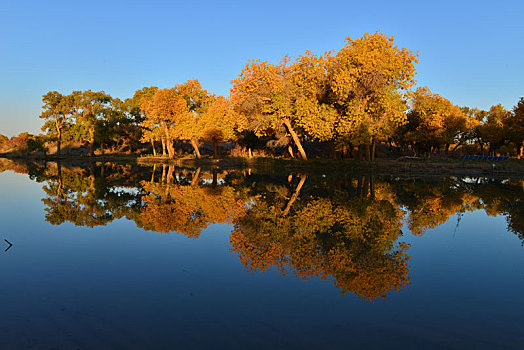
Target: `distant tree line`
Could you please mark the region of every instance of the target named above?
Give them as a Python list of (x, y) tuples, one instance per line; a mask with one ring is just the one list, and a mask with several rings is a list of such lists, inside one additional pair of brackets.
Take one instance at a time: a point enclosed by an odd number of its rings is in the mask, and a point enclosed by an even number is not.
[[(425, 87), (414, 88), (418, 53), (394, 45), (393, 38), (378, 32), (355, 39), (347, 38), (345, 46), (337, 52), (331, 51), (319, 56), (308, 51), (293, 59), (286, 55), (278, 65), (259, 60), (249, 61), (232, 84), (229, 97), (217, 96), (206, 91), (196, 79), (169, 88), (145, 87), (123, 101), (102, 91), (73, 91), (69, 96), (52, 90), (43, 96), (44, 136), (25, 138), (56, 142), (56, 155), (61, 155), (61, 144), (66, 141), (79, 141), (89, 145), (89, 154), (103, 153), (106, 147), (134, 153), (148, 144), (154, 156), (158, 153), (173, 159), (181, 150), (180, 145), (191, 145), (191, 152), (200, 157), (203, 140), (212, 145), (213, 155), (217, 156), (219, 143), (226, 141), (236, 143), (244, 150), (258, 149), (267, 154), (286, 153), (306, 159), (311, 152), (318, 157), (317, 149), (327, 149), (325, 155), (373, 160), (379, 143), (401, 153), (418, 156), (454, 152), (490, 155), (501, 153), (523, 157), (524, 147), (524, 98), (520, 99), (512, 111), (498, 105), (492, 106), (489, 111), (457, 106)], [(0, 143), (8, 144), (22, 141), (0, 137)], [(35, 149), (42, 151), (44, 146)]]

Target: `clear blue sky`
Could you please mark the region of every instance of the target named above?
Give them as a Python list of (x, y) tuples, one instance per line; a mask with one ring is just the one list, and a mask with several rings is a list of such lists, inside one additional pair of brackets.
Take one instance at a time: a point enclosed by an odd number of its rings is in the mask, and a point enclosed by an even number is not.
[(499, 102), (510, 109), (524, 93), (524, 1), (328, 1), (183, 1), (17, 1), (1, 0), (0, 5), (0, 133), (13, 136), (23, 131), (38, 133), (40, 128), (41, 95), (51, 90), (67, 93), (73, 90), (103, 90), (115, 97), (126, 98), (144, 86), (169, 87), (193, 78), (199, 79), (204, 88), (214, 93), (227, 95), (230, 85), (248, 59), (261, 58), (276, 63), (285, 52), (293, 56), (308, 50), (318, 53), (343, 47), (345, 36), (356, 37), (379, 30), (395, 37), (395, 43), (420, 53), (417, 69), (418, 84), (426, 86), (457, 104), (486, 108)]

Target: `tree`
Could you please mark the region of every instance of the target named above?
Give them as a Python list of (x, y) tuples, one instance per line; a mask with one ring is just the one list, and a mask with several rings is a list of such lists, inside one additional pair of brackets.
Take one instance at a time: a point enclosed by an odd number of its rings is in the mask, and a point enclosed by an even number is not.
[(508, 127), (509, 122), (510, 124), (511, 112), (507, 110), (500, 104), (490, 107), (485, 123), (482, 124), (480, 128), (480, 133), (483, 139), (489, 143), (489, 151), (490, 155), (494, 155), (495, 153), (510, 137)]
[(186, 101), (177, 93), (175, 89), (157, 89), (152, 100), (146, 99), (142, 99), (142, 111), (145, 113), (147, 122), (152, 127), (159, 124), (159, 127), (162, 131), (166, 142), (169, 158), (174, 158), (174, 154), (175, 152), (173, 142), (175, 138), (178, 134), (177, 130), (179, 130), (184, 120), (188, 118), (187, 115), (188, 113)]
[(187, 112), (181, 116), (181, 118), (176, 128), (176, 134), (179, 139), (189, 141), (193, 147), (197, 158), (201, 157), (198, 145), (198, 141), (202, 136), (203, 131), (199, 120), (209, 107), (212, 101), (212, 96), (207, 91), (203, 89), (199, 81), (195, 79), (196, 80), (190, 80), (182, 84), (177, 85), (173, 88), (176, 93), (186, 101), (186, 106)]
[[(305, 176), (301, 176), (291, 200), (287, 200), (285, 192), (273, 186), (266, 186), (267, 191), (253, 196), (252, 203), (244, 216), (239, 216), (230, 237), (231, 251), (237, 254), (241, 262), (248, 271), (258, 273), (274, 268), (284, 275), (293, 274), (305, 281), (316, 276), (324, 280), (331, 279), (342, 294), (350, 292), (368, 300), (385, 297), (388, 292), (401, 289), (409, 283), (409, 258), (407, 254), (408, 244), (402, 243), (395, 244), (401, 233), (403, 213), (384, 187), (375, 192), (374, 180), (370, 178), (359, 180), (359, 189), (352, 193), (346, 189), (337, 188), (332, 195), (326, 188), (316, 194), (313, 189), (310, 193), (304, 184)], [(300, 188), (303, 194), (300, 199)]]
[(143, 135), (143, 129), (140, 124), (143, 117), (135, 115), (134, 110), (130, 103), (130, 98), (123, 101), (118, 98), (112, 98), (109, 108), (105, 108), (104, 117), (102, 120), (103, 127), (108, 129), (98, 135), (101, 145), (101, 149), (103, 152), (103, 145), (107, 142), (114, 142), (121, 150), (128, 147), (130, 151), (137, 148)]
[(232, 81), (233, 85), (230, 92), (231, 99), (237, 111), (243, 114), (248, 118), (251, 129), (259, 136), (270, 134), (275, 134), (281, 141), (287, 130), (298, 149), (302, 159), (307, 160), (307, 156), (295, 129), (297, 125), (293, 106), (296, 100), (291, 77), (291, 69), (288, 65), (289, 59), (286, 55), (279, 65), (274, 65), (266, 61), (254, 60), (247, 63), (237, 79)]
[[(153, 86), (149, 87), (145, 87), (135, 92), (132, 98), (124, 100), (125, 101), (129, 114), (142, 129), (142, 135), (140, 140), (143, 142), (150, 142), (152, 146), (153, 155), (156, 156), (155, 141), (161, 141), (164, 146), (165, 144), (165, 139), (162, 131), (155, 118), (149, 118), (144, 112), (142, 108), (143, 104), (147, 101), (151, 102), (153, 99), (158, 87)], [(162, 147), (164, 151), (166, 147)]]
[[(189, 182), (183, 183), (183, 175), (174, 176), (176, 169), (172, 166), (168, 166), (167, 176), (162, 176), (162, 180), (158, 182), (141, 182), (145, 194), (142, 199), (143, 206), (137, 219), (137, 225), (147, 230), (166, 233), (176, 231), (184, 234), (191, 238), (198, 238), (203, 229), (214, 223), (227, 223), (232, 224), (235, 218), (242, 215), (245, 211), (244, 201), (239, 198), (241, 191), (237, 191), (232, 187), (225, 185), (218, 186), (212, 183), (206, 186), (199, 186), (197, 179), (199, 170)], [(213, 178), (217, 176), (215, 171)]]
[(460, 135), (459, 140), (457, 144), (453, 150), (466, 143), (470, 141), (475, 140), (479, 147), (481, 155), (483, 152), (483, 143), (480, 132), (481, 123), (482, 123), (487, 115), (487, 112), (476, 108), (470, 108), (465, 106), (461, 108), (462, 113), (466, 116), (466, 131)]
[(301, 127), (310, 137), (322, 141), (330, 141), (336, 138), (335, 129), (337, 118), (337, 112), (331, 104), (328, 94), (329, 87), (328, 82), (328, 78), (331, 71), (332, 61), (331, 52), (327, 52), (322, 56), (317, 56), (308, 51), (304, 55), (300, 55), (292, 64), (290, 68), (291, 74), (291, 80), (296, 98), (294, 109), (297, 125)]
[(213, 154), (216, 159), (218, 155), (217, 146), (218, 142), (236, 140), (238, 133), (243, 131), (248, 121), (240, 114), (235, 111), (230, 101), (222, 96), (212, 96), (212, 102), (206, 112), (201, 115), (199, 123), (202, 131), (203, 129), (203, 138), (213, 143)]
[(429, 154), (434, 150), (444, 147), (448, 148), (452, 143), (457, 142), (461, 134), (467, 132), (467, 118), (458, 106), (454, 106), (450, 101), (439, 95), (433, 93), (426, 87), (419, 87), (414, 93), (411, 102), (411, 108), (407, 115), (407, 124), (399, 128), (399, 132), (405, 140), (412, 144), (418, 152), (423, 151)]
[(509, 134), (509, 138), (514, 144), (516, 148), (518, 157), (520, 158), (524, 156), (524, 97), (521, 97), (516, 106), (514, 106), (512, 115), (507, 123)]
[(393, 42), (393, 37), (388, 37), (379, 32), (370, 35), (366, 33), (362, 38), (354, 39), (346, 38), (346, 44), (333, 58), (330, 86), (333, 104), (339, 113), (339, 119), (336, 126), (336, 130), (340, 138), (366, 145), (366, 154), (369, 161), (374, 155), (369, 150), (369, 146), (373, 147), (376, 141), (391, 136), (395, 128), (405, 123), (405, 112), (406, 106), (402, 99), (409, 95), (410, 89), (414, 84), (415, 66), (418, 55), (409, 50), (395, 46)]
[(141, 100), (141, 111), (146, 115), (142, 125), (151, 131), (145, 134), (150, 140), (160, 136), (157, 128), (161, 129), (168, 151), (169, 157), (173, 159), (175, 151), (173, 142), (176, 140), (189, 140), (194, 148), (196, 154), (200, 159), (200, 152), (198, 148), (198, 140), (202, 134), (202, 130), (199, 124), (200, 117), (206, 110), (210, 102), (210, 98), (208, 92), (202, 88), (198, 80), (191, 80), (182, 84), (176, 85), (170, 89), (164, 89), (156, 90), (151, 98), (152, 91), (148, 91)]
[(48, 151), (48, 149), (45, 145), (46, 139), (46, 137), (41, 135), (31, 136), (27, 141), (27, 147), (29, 152), (40, 152), (44, 154), (45, 158)]
[(96, 138), (96, 131), (97, 127), (101, 127), (100, 119), (104, 118), (106, 114), (106, 109), (109, 108), (109, 104), (112, 100), (111, 96), (102, 91), (94, 92), (90, 90), (83, 91), (85, 92), (77, 91), (73, 91), (74, 105), (73, 114), (75, 115), (77, 123), (81, 125), (86, 129), (88, 136), (87, 140), (89, 143), (90, 155), (94, 157), (94, 147)]
[(61, 153), (61, 144), (63, 131), (67, 126), (73, 116), (74, 99), (72, 95), (65, 96), (56, 91), (51, 91), (42, 96), (42, 100), (44, 104), (42, 108), (45, 109), (39, 117), (45, 120), (44, 126), (42, 127), (42, 131), (47, 131), (55, 134), (57, 143), (57, 156), (60, 157)]

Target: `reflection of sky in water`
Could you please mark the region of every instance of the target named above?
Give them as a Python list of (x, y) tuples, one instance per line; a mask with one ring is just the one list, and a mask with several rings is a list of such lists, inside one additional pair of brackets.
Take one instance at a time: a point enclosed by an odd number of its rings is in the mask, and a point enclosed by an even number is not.
[(505, 216), (488, 217), (483, 210), (464, 213), (457, 227), (457, 215), (452, 215), (449, 221), (421, 236), (413, 236), (405, 226), (399, 240), (410, 243), (411, 287), (387, 295), (387, 300), (364, 301), (351, 294), (341, 295), (331, 281), (310, 280), (306, 282), (291, 276), (283, 277), (276, 271), (258, 274), (248, 274), (230, 251), (229, 236), (231, 226), (223, 224), (211, 225), (195, 240), (179, 234), (160, 234), (139, 230), (133, 221), (122, 219), (95, 228), (77, 227), (70, 223), (54, 226), (44, 221), (43, 184), (30, 181), (27, 175), (5, 172), (0, 174), (0, 239), (6, 238), (15, 245), (8, 251), (0, 253), (2, 315), (0, 323), (0, 335), (5, 348), (62, 346), (66, 348), (189, 348), (193, 347), (226, 348), (268, 347), (281, 348), (416, 347), (490, 348), (499, 347), (519, 348), (524, 336), (520, 326), (524, 320), (524, 249), (516, 235), (507, 231)]

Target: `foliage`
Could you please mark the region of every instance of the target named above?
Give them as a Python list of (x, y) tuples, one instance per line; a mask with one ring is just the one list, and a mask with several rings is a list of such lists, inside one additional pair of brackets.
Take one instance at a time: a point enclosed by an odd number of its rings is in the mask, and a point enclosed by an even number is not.
[(293, 157), (296, 149), (304, 161), (307, 153), (315, 156), (328, 154), (323, 149), (330, 149), (331, 156), (342, 150), (343, 156), (353, 156), (353, 148), (358, 147), (360, 158), (365, 150), (367, 160), (374, 160), (377, 143), (387, 144), (390, 151), (401, 148), (404, 154), (411, 152), (429, 154), (442, 152), (485, 152), (484, 147), (488, 144), (490, 154), (502, 153), (524, 156), (524, 97), (510, 111), (500, 105), (492, 106), (488, 112), (468, 107), (460, 108), (445, 98), (432, 92), (426, 87), (419, 87), (414, 91), (418, 54), (395, 44), (394, 38), (378, 32), (357, 38), (346, 37), (345, 45), (338, 51), (328, 51), (319, 55), (308, 51), (296, 57), (283, 56), (280, 62), (274, 63), (260, 59), (249, 60), (232, 84), (229, 96), (216, 96), (204, 89), (196, 79), (173, 85), (169, 88), (145, 87), (136, 91), (131, 98), (122, 99), (114, 98), (103, 91), (73, 91), (68, 95), (52, 90), (42, 96), (42, 130), (57, 143), (57, 156), (60, 156), (61, 141), (80, 141), (88, 143), (92, 157), (97, 147), (103, 153), (105, 148), (134, 150), (151, 146), (156, 155), (155, 143), (160, 142), (171, 158), (187, 148), (185, 144), (190, 143), (196, 156), (200, 157), (200, 149), (204, 140), (213, 144), (213, 156), (218, 156), (218, 144), (222, 142), (235, 142), (263, 153), (281, 154), (284, 149)]

